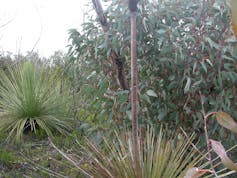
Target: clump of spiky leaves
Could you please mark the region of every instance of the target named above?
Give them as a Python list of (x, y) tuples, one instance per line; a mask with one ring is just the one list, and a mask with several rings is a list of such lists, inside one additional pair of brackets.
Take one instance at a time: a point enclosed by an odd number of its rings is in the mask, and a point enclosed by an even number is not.
[(42, 129), (48, 134), (46, 135), (52, 136), (52, 130), (56, 130), (62, 133), (66, 133), (70, 128), (70, 121), (67, 116), (67, 112), (65, 111), (66, 105), (66, 100), (60, 88), (57, 76), (51, 74), (49, 68), (45, 66), (30, 62), (24, 62), (10, 68), (6, 71), (0, 71), (0, 131), (5, 131), (9, 133), (9, 137), (15, 136), (16, 140), (21, 140), (23, 133), (25, 129), (36, 132), (38, 127)]
[[(110, 137), (104, 139), (104, 148), (102, 149), (87, 139), (87, 146), (83, 147), (83, 154), (73, 154), (67, 155), (60, 150), (52, 143), (53, 146), (68, 160), (88, 177), (105, 178), (135, 178), (139, 177), (146, 178), (183, 178), (187, 172), (202, 164), (205, 160), (206, 154), (203, 155), (192, 146), (193, 136), (187, 139), (169, 138), (166, 135), (162, 134), (162, 130), (157, 135), (152, 129), (148, 129), (144, 137), (140, 136), (139, 145), (139, 154), (141, 171), (136, 170), (130, 136), (127, 136), (123, 133), (115, 133), (115, 140)], [(205, 174), (210, 174), (210, 170), (206, 169)], [(137, 176), (138, 171), (142, 173), (142, 176)], [(202, 168), (202, 170), (209, 165), (208, 164)], [(85, 159), (81, 158), (85, 157)]]

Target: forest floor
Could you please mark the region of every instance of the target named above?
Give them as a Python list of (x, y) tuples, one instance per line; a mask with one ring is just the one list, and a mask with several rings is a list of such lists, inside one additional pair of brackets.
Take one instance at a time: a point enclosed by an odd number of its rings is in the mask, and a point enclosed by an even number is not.
[[(6, 135), (0, 135), (0, 178), (82, 178), (83, 176), (79, 173), (78, 169), (65, 160), (56, 149), (52, 147), (49, 140), (45, 136), (41, 138), (33, 134), (24, 135), (24, 141), (19, 143), (14, 143), (6, 142)], [(53, 139), (53, 143), (60, 148), (64, 148), (63, 151), (70, 154), (73, 146), (75, 143), (71, 137), (67, 137), (59, 135)], [(233, 174), (227, 178), (236, 178), (237, 174)], [(236, 152), (232, 156), (236, 157)]]
[[(18, 143), (19, 144), (6, 142), (6, 136), (0, 135), (0, 178), (26, 178), (33, 177), (31, 178), (64, 177), (68, 177), (72, 178), (81, 177), (79, 171), (65, 160), (51, 145), (47, 138), (42, 138), (40, 139), (35, 136), (30, 134), (24, 137), (24, 142)], [(54, 138), (54, 143), (63, 147), (66, 145), (68, 148), (70, 145), (70, 139), (60, 136)]]

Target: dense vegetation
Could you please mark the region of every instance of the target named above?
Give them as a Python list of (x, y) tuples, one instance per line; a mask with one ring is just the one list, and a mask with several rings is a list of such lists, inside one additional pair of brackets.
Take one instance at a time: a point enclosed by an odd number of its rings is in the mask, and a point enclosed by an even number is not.
[[(203, 131), (203, 118), (201, 102), (201, 94), (205, 101), (204, 106), (207, 111), (215, 111), (222, 110), (230, 113), (237, 118), (236, 112), (235, 90), (237, 74), (236, 76), (236, 41), (233, 36), (230, 26), (230, 11), (228, 2), (224, 1), (212, 1), (202, 2), (193, 0), (191, 1), (165, 1), (149, 3), (146, 1), (139, 2), (137, 23), (139, 28), (138, 33), (138, 49), (139, 77), (140, 119), (141, 124), (160, 125), (160, 123), (167, 124), (170, 128), (175, 130), (180, 126), (185, 127), (185, 130), (196, 131), (202, 135)], [(130, 64), (129, 43), (130, 39), (129, 16), (126, 6), (123, 2), (118, 1), (115, 1), (107, 8), (106, 13), (110, 29), (105, 34), (96, 19), (88, 19), (88, 22), (84, 24), (84, 31), (81, 33), (75, 30), (70, 31), (71, 44), (69, 46), (69, 53), (76, 64), (72, 66), (79, 73), (80, 79), (79, 90), (84, 91), (86, 86), (87, 94), (89, 99), (84, 100), (90, 107), (99, 106), (105, 106), (97, 112), (98, 119), (101, 113), (107, 112), (105, 116), (109, 116), (109, 123), (112, 119), (118, 123), (129, 124), (131, 114), (127, 96), (128, 92), (119, 82), (118, 68), (111, 53), (115, 51), (126, 74), (126, 80), (130, 81), (130, 75), (129, 68)], [(211, 120), (209, 124), (209, 129), (213, 134), (224, 135)], [(113, 45), (112, 47), (107, 43), (106, 36), (110, 39)], [(91, 100), (92, 95), (96, 97)]]
[[(236, 132), (237, 127), (235, 121), (227, 113), (237, 119), (236, 85), (237, 81), (237, 71), (236, 67), (237, 53), (237, 42), (231, 27), (231, 16), (230, 1), (215, 0), (211, 1), (189, 0), (139, 1), (137, 9), (128, 5), (124, 0), (115, 0), (111, 2), (104, 12), (99, 10), (98, 1), (93, 0), (93, 4), (97, 14), (93, 17), (89, 14), (81, 32), (74, 29), (69, 30), (68, 55), (57, 52), (48, 59), (42, 59), (35, 53), (24, 56), (16, 56), (2, 55), (0, 59), (1, 70), (0, 89), (0, 127), (5, 141), (5, 132), (16, 137), (18, 141), (25, 136), (26, 140), (37, 138), (46, 139), (47, 134), (50, 138), (50, 142), (46, 141), (48, 155), (53, 158), (45, 162), (41, 158), (37, 161), (30, 159), (28, 155), (36, 154), (33, 147), (29, 153), (22, 148), (20, 156), (16, 154), (19, 164), (25, 160), (29, 161), (39, 169), (44, 169), (47, 174), (38, 172), (39, 176), (72, 177), (79, 177), (87, 175), (94, 175), (102, 177), (140, 177), (178, 177), (190, 177), (197, 173), (202, 176), (218, 175), (223, 177), (233, 173), (220, 166), (218, 159), (211, 160), (210, 145), (218, 156), (221, 151), (226, 153), (222, 145), (208, 138), (223, 140), (222, 144), (226, 147), (230, 147), (236, 144), (236, 135), (226, 129)], [(134, 137), (129, 136), (132, 125), (133, 113), (131, 109), (131, 84), (130, 43), (131, 39), (130, 16), (134, 9), (137, 13), (137, 54), (139, 74), (138, 99), (134, 103), (139, 106), (138, 120), (139, 126), (139, 159), (141, 168), (140, 173), (134, 166), (137, 162), (133, 151)], [(14, 156), (0, 150), (0, 160), (5, 167), (9, 168)], [(221, 160), (227, 168), (237, 171), (235, 165), (225, 154)], [(236, 160), (236, 152), (234, 148), (229, 154), (232, 160)], [(61, 166), (65, 161), (62, 157), (66, 158), (73, 166)], [(27, 130), (37, 132), (33, 137), (30, 132), (23, 134)], [(201, 175), (196, 169), (192, 167), (200, 167)], [(31, 168), (20, 165), (22, 170)], [(61, 136), (60, 132), (71, 134)], [(34, 157), (44, 157), (37, 153)], [(55, 148), (61, 155), (55, 154)], [(2, 142), (8, 148), (9, 144)], [(49, 147), (49, 142), (53, 147)], [(203, 154), (200, 150), (205, 150)]]

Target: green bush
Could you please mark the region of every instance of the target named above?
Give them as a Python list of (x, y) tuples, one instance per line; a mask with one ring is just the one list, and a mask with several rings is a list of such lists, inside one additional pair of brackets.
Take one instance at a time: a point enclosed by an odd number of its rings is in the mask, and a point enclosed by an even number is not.
[(25, 130), (36, 132), (38, 128), (43, 129), (51, 137), (54, 130), (66, 134), (71, 128), (71, 121), (67, 113), (68, 93), (63, 91), (58, 80), (59, 78), (51, 73), (49, 68), (43, 65), (29, 62), (25, 62), (16, 66), (5, 71), (0, 71), (0, 131), (9, 132), (9, 137), (14, 136), (19, 141), (22, 137)]
[[(230, 113), (237, 118), (236, 105), (236, 90), (237, 76), (236, 69), (237, 49), (236, 44), (230, 24), (230, 9), (229, 2), (218, 0), (210, 1), (188, 0), (176, 1), (178, 0), (153, 1), (145, 0), (138, 3), (137, 32), (138, 40), (139, 84), (141, 106), (140, 110), (141, 124), (147, 124), (156, 125), (161, 123), (168, 124), (171, 129), (177, 129), (180, 125), (191, 132), (198, 130), (202, 134), (203, 123), (200, 94), (204, 97), (204, 105), (207, 111), (217, 111), (222, 110)], [(115, 84), (117, 78), (110, 56), (111, 50), (108, 44), (103, 31), (96, 18), (92, 17), (88, 18), (87, 22), (84, 24), (82, 34), (74, 30), (70, 31), (70, 38), (69, 52), (76, 64), (76, 69), (80, 71), (78, 86), (77, 90), (81, 91), (85, 88), (83, 104), (89, 108), (96, 106), (100, 112), (108, 116), (109, 120), (121, 120), (129, 125), (130, 108), (128, 95), (128, 91), (123, 91)], [(130, 42), (129, 14), (127, 10), (127, 4), (120, 0), (115, 0), (108, 6), (105, 12), (110, 28), (107, 33), (115, 50), (121, 59), (126, 69), (128, 80), (130, 76), (129, 70), (130, 62), (129, 46)], [(215, 123), (210, 120), (209, 125), (209, 130), (214, 136), (223, 135), (221, 130)], [(90, 100), (92, 93), (94, 100)], [(97, 122), (96, 117), (92, 117)]]

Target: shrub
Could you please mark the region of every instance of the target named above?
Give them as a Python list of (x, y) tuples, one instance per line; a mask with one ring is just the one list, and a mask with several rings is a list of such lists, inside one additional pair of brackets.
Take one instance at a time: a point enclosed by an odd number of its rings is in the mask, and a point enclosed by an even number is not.
[[(230, 113), (235, 117), (237, 116), (235, 95), (236, 91), (235, 86), (237, 81), (236, 64), (237, 55), (236, 51), (236, 39), (233, 38), (233, 33), (231, 28), (230, 7), (229, 1), (213, 0), (214, 1), (186, 0), (179, 1), (175, 0), (155, 1), (145, 0), (138, 3), (138, 14), (137, 21), (138, 25), (137, 34), (139, 73), (139, 95), (141, 102), (141, 122), (157, 125), (157, 123), (168, 123), (172, 130), (180, 126), (190, 131), (199, 130), (201, 134), (203, 133), (202, 110), (200, 103), (200, 90), (205, 100), (205, 108), (209, 111), (213, 111), (222, 110)], [(77, 62), (77, 66), (80, 70), (80, 84), (79, 89), (88, 88), (86, 93), (83, 94), (85, 98), (84, 103), (91, 103), (87, 99), (92, 95), (89, 91), (93, 90), (95, 98), (93, 104), (100, 106), (101, 110), (111, 118), (124, 121), (127, 125), (129, 123), (130, 107), (127, 103), (128, 99), (127, 94), (116, 85), (116, 73), (113, 69), (114, 67), (110, 57), (111, 51), (110, 47), (107, 43), (104, 33), (98, 23), (98, 19), (90, 17), (84, 25), (81, 34), (75, 30), (70, 30), (70, 53)], [(109, 38), (112, 42), (114, 48), (124, 65), (128, 81), (130, 78), (129, 68), (130, 64), (129, 45), (130, 41), (129, 14), (127, 10), (127, 4), (120, 0), (115, 0), (106, 8), (105, 13), (110, 27), (108, 33)], [(224, 135), (223, 130), (218, 127), (214, 122), (210, 121), (209, 126), (209, 130), (215, 137)], [(95, 75), (90, 75), (94, 72)]]

